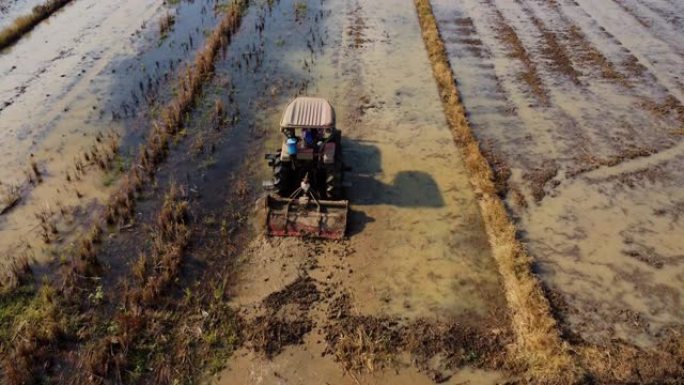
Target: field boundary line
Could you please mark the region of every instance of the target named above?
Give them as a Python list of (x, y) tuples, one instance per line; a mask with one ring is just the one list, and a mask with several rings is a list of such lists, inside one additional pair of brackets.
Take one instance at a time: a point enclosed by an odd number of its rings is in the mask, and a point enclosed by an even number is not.
[(532, 258), (516, 235), (516, 228), (495, 188), (492, 169), (483, 154), (470, 126), (456, 86), (455, 79), (429, 0), (414, 0), (423, 38), (436, 81), (446, 118), (456, 144), (462, 153), (470, 181), (476, 193), (491, 248), (502, 278), (516, 342), (510, 352), (515, 363), (525, 369), (525, 382), (556, 384), (569, 384), (582, 382), (586, 371), (580, 366), (567, 342), (563, 340), (540, 281), (532, 272)]

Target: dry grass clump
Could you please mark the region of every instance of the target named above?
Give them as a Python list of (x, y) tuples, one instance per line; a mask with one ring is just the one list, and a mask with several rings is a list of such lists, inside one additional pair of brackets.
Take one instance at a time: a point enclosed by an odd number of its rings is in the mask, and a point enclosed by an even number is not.
[(622, 61), (621, 64), (631, 77), (642, 77), (646, 73), (647, 69), (643, 64), (639, 62), (638, 58), (630, 54), (627, 58)]
[(501, 153), (497, 151), (493, 143), (486, 142), (481, 146), (481, 150), (485, 157), (489, 160), (493, 173), (493, 180), (498, 196), (505, 197), (508, 191), (508, 182), (512, 174), (509, 164)]
[[(555, 161), (551, 160), (546, 160), (538, 167), (528, 171), (523, 174), (523, 178), (528, 181), (529, 181), (532, 195), (537, 203), (542, 201), (546, 194), (545, 188), (547, 184), (555, 178), (559, 172), (559, 168)], [(560, 182), (556, 181), (554, 182), (558, 183)]]
[(72, 0), (48, 0), (44, 4), (34, 7), (30, 14), (19, 17), (11, 24), (0, 32), (0, 50), (4, 49), (15, 42), (39, 23), (70, 2)]
[[(84, 151), (83, 157), (87, 165), (92, 165), (98, 167), (101, 171), (106, 171), (110, 170), (119, 150), (119, 142), (120, 138), (118, 134), (109, 131), (105, 139), (101, 133), (97, 133), (96, 140), (97, 143), (93, 144), (89, 150)], [(75, 165), (77, 175), (85, 171), (83, 163)]]
[(250, 341), (252, 348), (256, 351), (262, 353), (269, 359), (281, 353), (284, 347), (288, 345), (292, 345), (301, 344), (305, 335), (309, 333), (313, 326), (313, 322), (309, 319), (304, 318), (292, 319), (287, 320), (279, 317), (275, 317), (270, 315), (259, 316), (248, 330), (246, 338)]
[(684, 125), (684, 105), (676, 98), (672, 95), (668, 94), (662, 101), (658, 102), (651, 99), (645, 99), (640, 104), (643, 109), (649, 112), (658, 118), (663, 119), (670, 117), (674, 118), (680, 124)]
[(21, 189), (19, 185), (10, 184), (12, 185), (2, 185), (2, 192), (0, 195), (0, 215), (4, 214), (13, 208), (21, 199)]
[(105, 219), (107, 224), (111, 225), (116, 224), (123, 225), (123, 224), (133, 218), (135, 206), (135, 194), (136, 188), (130, 180), (130, 176), (125, 176), (120, 190), (115, 192), (111, 197), (105, 209)]
[(400, 331), (396, 322), (388, 319), (377, 319), (370, 317), (354, 317), (347, 321), (329, 327), (326, 333), (326, 338), (329, 346), (326, 352), (334, 354), (335, 358), (344, 366), (345, 370), (353, 372), (367, 372), (371, 373), (378, 369), (390, 366), (394, 362), (396, 353), (402, 340)]
[(159, 27), (161, 38), (162, 38), (166, 37), (171, 29), (175, 23), (175, 15), (171, 14), (172, 13), (168, 12), (161, 18), (160, 22)]
[(222, 126), (225, 122), (226, 113), (224, 105), (222, 99), (216, 99), (214, 104), (213, 121), (215, 130), (220, 130)]
[(597, 383), (652, 384), (678, 384), (684, 376), (684, 341), (681, 328), (677, 330), (669, 330), (662, 342), (655, 346), (645, 349), (620, 341), (612, 341), (611, 346), (596, 346), (584, 343), (578, 350), (578, 357), (592, 374)]
[(154, 267), (149, 271), (148, 277), (141, 291), (141, 301), (148, 305), (152, 305), (164, 289), (179, 275), (182, 259), (182, 254), (190, 239), (190, 235), (188, 207), (188, 202), (185, 197), (185, 193), (177, 185), (173, 184), (164, 199), (163, 205), (156, 220), (156, 228), (152, 239), (153, 245), (151, 265)]
[(5, 383), (11, 385), (18, 384), (36, 383), (52, 358), (49, 346), (63, 340), (70, 330), (70, 326), (62, 310), (55, 290), (49, 283), (44, 282), (36, 295), (12, 318), (11, 333), (10, 338), (13, 344), (7, 350), (2, 362), (2, 367)]
[[(86, 347), (79, 357), (80, 364), (90, 373), (94, 373), (100, 378), (122, 378), (128, 370), (135, 371), (135, 354), (150, 336), (155, 340), (159, 327), (158, 323), (171, 316), (167, 312), (154, 310), (161, 304), (160, 299), (163, 292), (179, 277), (183, 253), (190, 239), (188, 203), (183, 190), (175, 184), (172, 184), (157, 215), (154, 230), (151, 235), (152, 250), (149, 254), (141, 253), (131, 267), (131, 274), (135, 279), (132, 285), (128, 282), (124, 288), (123, 305), (114, 317), (117, 327)], [(92, 378), (86, 378), (84, 382), (95, 383)]]
[(6, 276), (0, 281), (0, 294), (6, 293), (20, 286), (29, 284), (33, 279), (33, 273), (30, 264), (29, 258), (25, 253), (16, 257), (12, 257), (7, 266), (2, 266)]
[[(403, 326), (401, 330), (401, 337), (403, 349), (410, 353), (412, 361), (421, 371), (426, 373), (437, 383), (447, 382), (457, 368), (468, 367), (490, 370), (508, 370), (509, 358), (505, 347), (512, 342), (512, 335), (504, 328), (495, 328), (485, 320), (478, 322), (478, 326), (468, 326), (462, 322), (437, 322), (420, 319)], [(478, 320), (478, 315), (469, 316)]]
[(60, 293), (62, 300), (73, 305), (79, 306), (88, 299), (82, 294), (93, 288), (93, 284), (100, 280), (103, 273), (103, 267), (97, 257), (97, 245), (101, 243), (102, 233), (103, 231), (96, 223), (87, 234), (77, 240), (74, 247), (70, 252), (70, 257), (68, 261), (65, 261), (66, 268), (61, 271), (62, 276), (61, 281)]
[(56, 235), (58, 234), (58, 230), (55, 223), (53, 219), (54, 214), (50, 207), (46, 205), (37, 212), (35, 213), (35, 217), (39, 220), (40, 234), (44, 242), (47, 244), (54, 240)]
[[(501, 199), (497, 195), (497, 190), (493, 182), (494, 178), (487, 160), (483, 155), (469, 125), (454, 82), (453, 75), (437, 25), (428, 0), (414, 0), (427, 50), (433, 66), (433, 70), (439, 89), (448, 123), (452, 130), (456, 144), (462, 149), (466, 166), (471, 176), (470, 180), (478, 194), (479, 203), (494, 256), (498, 264), (511, 314), (512, 326), (516, 339), (513, 349), (514, 356), (527, 368), (527, 376), (530, 381), (557, 383), (576, 383), (582, 378), (584, 371), (573, 358), (566, 343), (561, 339), (556, 322), (552, 315), (549, 303), (543, 292), (540, 282), (531, 272), (531, 258), (516, 236), (516, 230)], [(519, 58), (531, 61), (520, 44), (512, 44)], [(512, 42), (519, 41), (514, 33), (509, 30), (504, 35)]]
[(504, 330), (488, 326), (475, 328), (456, 322), (445, 323), (421, 319), (408, 323), (401, 322), (397, 319), (344, 314), (339, 320), (325, 327), (326, 354), (333, 354), (348, 372), (372, 372), (396, 364), (397, 357), (409, 352), (411, 360), (422, 372), (426, 372), (438, 383), (447, 381), (454, 369), (466, 366), (499, 370), (505, 367), (507, 355), (504, 348), (510, 341), (510, 335)]

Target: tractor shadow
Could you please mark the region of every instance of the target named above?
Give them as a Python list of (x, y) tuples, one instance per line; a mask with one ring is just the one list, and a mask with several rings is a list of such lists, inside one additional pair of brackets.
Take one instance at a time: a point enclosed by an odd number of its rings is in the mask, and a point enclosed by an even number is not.
[[(437, 208), (444, 207), (445, 203), (439, 187), (432, 176), (425, 171), (413, 170), (400, 171), (394, 177), (391, 183), (385, 183), (377, 179), (382, 173), (382, 154), (378, 147), (367, 141), (357, 141), (344, 138), (342, 145), (345, 165), (351, 169), (345, 173), (345, 181), (351, 184), (346, 190), (346, 194), (354, 209), (350, 211), (349, 230), (349, 235), (353, 235), (362, 231), (368, 223), (376, 221), (375, 219), (362, 210), (363, 206), (388, 205), (404, 208)], [(405, 161), (410, 166), (410, 158)]]

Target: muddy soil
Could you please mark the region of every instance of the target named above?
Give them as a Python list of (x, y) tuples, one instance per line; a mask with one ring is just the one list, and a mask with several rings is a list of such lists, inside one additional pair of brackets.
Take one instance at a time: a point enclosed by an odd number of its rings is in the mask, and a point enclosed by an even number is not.
[[(502, 369), (510, 336), (505, 300), (480, 215), (460, 157), (446, 124), (412, 3), (407, 1), (398, 8), (393, 2), (308, 2), (304, 15), (294, 2), (280, 1), (265, 17), (263, 39), (254, 43), (265, 52), (254, 75), (242, 80), (259, 87), (264, 78), (272, 79), (273, 94), (288, 91), (282, 76), (305, 81), (300, 93), (326, 96), (336, 108), (351, 185), (347, 192), (352, 205), (348, 239), (338, 242), (321, 242), (296, 239), (268, 239), (258, 230), (243, 253), (230, 300), (248, 326), (246, 343), (227, 364), (228, 369), (220, 374), (218, 383), (307, 383), (322, 376), (335, 383), (430, 383), (434, 381), (494, 383), (508, 376)], [(259, 151), (273, 150), (279, 146), (277, 123), (288, 98), (275, 98), (266, 109), (259, 97), (240, 112), (260, 116), (255, 129), (269, 143)], [(262, 166), (254, 177), (269, 178), (269, 170)], [(259, 230), (261, 212), (254, 213), (254, 228)], [(245, 45), (239, 37), (230, 48)], [(405, 57), (404, 52), (418, 53)]]
[[(107, 237), (98, 255), (107, 272), (98, 282), (106, 297), (94, 322), (115, 313), (138, 256), (150, 247), (149, 236), (161, 196), (170, 183), (180, 183), (189, 196), (194, 237), (183, 257), (183, 273), (158, 305), (178, 320), (161, 331), (158, 338), (173, 340), (174, 332), (184, 333), (195, 317), (185, 320), (180, 313), (187, 295), (216, 296), (215, 284), (225, 285), (240, 322), (240, 349), (229, 361), (218, 361), (217, 367), (228, 366), (218, 381), (268, 383), (286, 380), (303, 383), (324, 375), (336, 382), (419, 383), (446, 382), (496, 383), (508, 377), (506, 362), (511, 337), (504, 297), (473, 194), (445, 123), (426, 54), (402, 62), (403, 51), (425, 52), (411, 2), (401, 9), (392, 9), (390, 2), (365, 5), (342, 2), (308, 3), (305, 8), (292, 1), (253, 4), (215, 70), (183, 133), (136, 205), (136, 221)], [(339, 127), (343, 130), (353, 186), (349, 190), (353, 210), (349, 239), (337, 243), (265, 238), (259, 226), (262, 212), (247, 210), (240, 198), (260, 185), (260, 180), (270, 176), (261, 155), (279, 144), (277, 125), (281, 112), (290, 99), (299, 94), (326, 95), (337, 108)], [(265, 377), (254, 378), (252, 371), (261, 371)], [(220, 118), (216, 112), (219, 101), (223, 105)], [(405, 155), (413, 158), (412, 162), (400, 162)], [(359, 343), (348, 335), (361, 335)]]
[(684, 56), (682, 51), (681, 6), (677, 2), (653, 0), (644, 1), (626, 0), (603, 2), (563, 0), (555, 2), (486, 0), (457, 2), (433, 0), (433, 6), (470, 122), (498, 176), (501, 192), (518, 224), (524, 242), (537, 260), (537, 272), (556, 298), (562, 298), (561, 318), (573, 332), (592, 342), (607, 342), (616, 337), (641, 346), (652, 346), (671, 327), (682, 323), (684, 286), (682, 223), (684, 147), (681, 129), (684, 125)]
[[(40, 24), (13, 46), (0, 53), (0, 150), (3, 154), (0, 175), (0, 211), (0, 247), (4, 259), (17, 254), (25, 254), (42, 264), (59, 258), (58, 249), (68, 245), (74, 233), (93, 217), (116, 186), (122, 171), (126, 169), (159, 106), (172, 94), (176, 72), (202, 43), (208, 30), (216, 23), (217, 2), (213, 1), (181, 2), (167, 8), (161, 0), (108, 2), (86, 0), (72, 3)], [(162, 37), (158, 22), (167, 14), (174, 15), (174, 23)], [(52, 230), (45, 235), (38, 217), (45, 218)]]

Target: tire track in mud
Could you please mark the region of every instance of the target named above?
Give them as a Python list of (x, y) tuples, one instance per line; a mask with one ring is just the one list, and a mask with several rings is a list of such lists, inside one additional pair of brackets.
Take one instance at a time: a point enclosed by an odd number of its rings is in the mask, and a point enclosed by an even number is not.
[[(516, 30), (521, 34), (523, 41), (532, 47), (533, 56), (543, 58), (552, 65), (544, 66), (543, 79), (551, 79), (548, 87), (554, 101), (549, 112), (551, 119), (557, 127), (552, 130), (556, 135), (555, 140), (566, 143), (564, 150), (552, 157), (559, 165), (561, 171), (571, 170), (573, 166), (587, 162), (592, 163), (591, 154), (615, 153), (620, 154), (624, 152), (623, 148), (651, 148), (640, 143), (623, 143), (624, 139), (629, 141), (633, 133), (628, 130), (624, 136), (617, 133), (613, 122), (619, 119), (618, 113), (624, 113), (614, 108), (595, 108), (612, 95), (623, 93), (621, 87), (592, 85), (592, 80), (582, 75), (575, 69), (576, 55), (569, 48), (564, 38), (557, 30), (559, 25), (564, 26), (552, 8), (545, 9), (534, 6), (534, 2), (524, 2), (518, 1), (519, 9), (509, 4), (503, 7), (511, 14), (516, 16)], [(550, 31), (545, 24), (536, 13), (554, 22), (554, 31)], [(579, 147), (581, 156), (573, 158), (569, 154), (576, 153)], [(570, 80), (563, 82), (563, 77)], [(537, 168), (544, 168), (543, 163)], [(502, 8), (503, 3), (497, 5)]]
[(652, 12), (656, 14), (678, 31), (684, 30), (684, 8), (679, 3), (665, 0), (666, 1), (656, 0), (642, 0), (637, 2), (647, 8)]
[[(557, 31), (553, 33), (566, 53), (558, 57), (563, 60), (572, 61), (575, 66), (588, 62), (596, 68), (581, 69), (592, 73), (581, 77), (582, 81), (572, 98), (559, 100), (558, 104), (578, 105), (582, 109), (572, 108), (582, 131), (593, 130), (593, 140), (600, 140), (605, 149), (601, 151), (591, 151), (587, 154), (602, 153), (610, 154), (608, 158), (630, 159), (648, 155), (673, 145), (670, 133), (656, 125), (654, 128), (656, 132), (645, 135), (642, 129), (636, 128), (654, 126), (650, 121), (631, 111), (636, 105), (646, 106), (642, 96), (645, 91), (642, 82), (636, 86), (622, 73), (595, 47), (588, 41), (580, 28), (564, 14), (558, 3), (545, 6), (537, 2), (528, 2), (528, 13), (536, 13), (544, 16)], [(632, 104), (621, 105), (616, 103), (610, 108), (595, 108), (618, 95), (629, 95), (633, 100)], [(598, 76), (595, 71), (599, 67), (601, 77), (615, 82), (614, 86), (608, 85), (593, 84)], [(575, 162), (583, 160), (589, 163), (587, 167), (595, 167), (595, 163), (612, 163), (612, 160), (576, 159)], [(545, 35), (550, 33), (541, 23), (537, 16), (534, 16), (535, 23)], [(629, 114), (629, 124), (621, 116)], [(578, 172), (570, 170), (569, 175), (574, 176)], [(621, 121), (622, 128), (616, 126), (615, 122)], [(567, 91), (563, 90), (562, 94), (567, 95)]]
[[(652, 10), (647, 6), (636, 0), (614, 0), (624, 11), (628, 13), (634, 18), (656, 38), (669, 45), (674, 52), (681, 57), (684, 56), (684, 43), (678, 38), (682, 30), (678, 31), (670, 27), (668, 19), (661, 17), (661, 14)], [(673, 13), (677, 11), (669, 10)]]
[[(621, 104), (637, 107), (647, 112), (662, 125), (671, 125), (684, 124), (684, 116), (681, 111), (682, 105), (675, 97), (669, 94), (668, 89), (659, 84), (658, 80), (651, 70), (641, 64), (639, 59), (612, 34), (603, 27), (575, 1), (566, 1), (562, 3), (556, 3), (556, 7), (560, 13), (577, 25), (586, 39), (596, 45), (599, 51), (604, 53), (606, 57), (615, 58), (616, 67), (619, 72), (628, 78), (626, 86), (629, 90), (628, 94), (636, 100), (628, 104), (624, 100)], [(632, 113), (629, 120), (633, 127), (654, 125), (649, 120), (642, 118), (641, 123), (632, 123), (638, 121), (639, 115)], [(639, 130), (633, 130), (632, 134), (639, 136), (644, 140), (650, 136), (641, 135)], [(668, 146), (661, 137), (655, 147)], [(617, 89), (607, 95), (606, 97), (617, 98)], [(621, 122), (625, 124), (629, 122)]]
[[(540, 36), (525, 38), (532, 41), (531, 46), (551, 47), (533, 51), (536, 55), (549, 56), (549, 60), (566, 63), (564, 73), (579, 73), (573, 67), (579, 65), (587, 74), (577, 77), (584, 82), (573, 88), (572, 83), (558, 86), (559, 80), (549, 82), (547, 88), (554, 98), (550, 108), (530, 108), (519, 101), (515, 91), (505, 75), (497, 75), (505, 69), (495, 68), (497, 78), (503, 79), (503, 84), (515, 104), (512, 108), (526, 123), (539, 128), (534, 136), (525, 136), (512, 142), (518, 144), (524, 141), (528, 148), (530, 141), (552, 136), (538, 144), (540, 148), (532, 153), (545, 153), (550, 148), (558, 148), (552, 157), (560, 162), (560, 167), (571, 177), (601, 164), (610, 164), (619, 159), (628, 159), (648, 155), (673, 145), (671, 130), (660, 128), (681, 114), (675, 101), (656, 102), (649, 97), (643, 98), (643, 94), (650, 95), (651, 90), (644, 85), (652, 83), (645, 80), (635, 86), (625, 80), (627, 76), (621, 72), (595, 47), (587, 40), (581, 28), (569, 21), (557, 2), (547, 7), (538, 3), (526, 4), (518, 2), (522, 9), (516, 20), (531, 14), (532, 21), (527, 23), (540, 29)], [(488, 134), (483, 139), (485, 145), (490, 142), (498, 143), (498, 150), (509, 154), (517, 152), (515, 147), (511, 150), (500, 143), (502, 137), (514, 135), (509, 132), (493, 137)], [(658, 124), (646, 135), (640, 127), (654, 127), (650, 118), (634, 109), (635, 105), (658, 114)], [(546, 161), (523, 161), (520, 157), (526, 155), (517, 153), (518, 161), (524, 165), (523, 169), (544, 169)], [(560, 26), (560, 31), (549, 31), (535, 12), (554, 21), (553, 26)], [(490, 23), (490, 27), (500, 31), (500, 25), (505, 22), (497, 8), (494, 13), (496, 25)], [(600, 106), (616, 95), (629, 94), (629, 98), (622, 97), (610, 108)], [(595, 66), (600, 66), (601, 76), (612, 81), (603, 84), (595, 82), (596, 70)], [(513, 185), (520, 184), (519, 174), (513, 169)], [(468, 7), (475, 15), (484, 12), (469, 3)], [(551, 120), (562, 126), (551, 130), (547, 129)], [(496, 43), (483, 37), (485, 44), (490, 46), (489, 52)], [(603, 154), (608, 152), (607, 159), (597, 158), (594, 154)], [(503, 168), (505, 173), (518, 165), (509, 165)], [(516, 38), (505, 43), (512, 44), (517, 40), (523, 50), (522, 42)], [(552, 54), (562, 48), (562, 54), (556, 57)], [(579, 146), (581, 154), (568, 157), (568, 154), (576, 153)], [(549, 79), (549, 73), (545, 69), (543, 79)], [(552, 73), (559, 65), (552, 65), (549, 69)], [(480, 23), (485, 21), (484, 15), (476, 20)], [(536, 122), (532, 123), (532, 117), (537, 114)], [(587, 60), (593, 65), (586, 67)], [(516, 33), (511, 27), (508, 32)], [(672, 110), (670, 114), (661, 112)], [(624, 117), (629, 113), (629, 120)], [(508, 8), (514, 7), (507, 3)]]
[(513, 28), (506, 20), (502, 13), (494, 5), (494, 1), (490, 0), (485, 2), (492, 11), (496, 19), (494, 23), (496, 30), (501, 34), (498, 38), (502, 42), (509, 47), (509, 56), (518, 60), (523, 64), (524, 71), (519, 75), (519, 79), (525, 82), (529, 87), (542, 106), (548, 106), (549, 102), (548, 90), (544, 85), (538, 72), (537, 65), (531, 59), (527, 49), (522, 42)]
[[(523, 62), (532, 62), (532, 58), (540, 54), (540, 50), (521, 39), (517, 30), (509, 24), (494, 2), (486, 1), (487, 7), (476, 8), (475, 2), (468, 3), (466, 7), (472, 11), (485, 33), (480, 35), (495, 57), (494, 76), (500, 79), (512, 105), (510, 109), (513, 115), (502, 118), (503, 127), (509, 126), (513, 120), (512, 128), (525, 124), (528, 128), (517, 130), (508, 128), (500, 135), (484, 135), (480, 138), (487, 147), (489, 142), (497, 144), (494, 151), (487, 151), (492, 158), (503, 159), (506, 154), (515, 155), (517, 163), (495, 168), (504, 170), (504, 174), (497, 173), (499, 179), (506, 180), (506, 173), (512, 177), (509, 182), (516, 191), (519, 186), (528, 184), (525, 180), (535, 180), (534, 174), (552, 160), (562, 163), (569, 161), (568, 156), (572, 149), (578, 147), (577, 139), (582, 146), (589, 146), (593, 141), (581, 130), (578, 120), (558, 103), (558, 98), (564, 96), (572, 91), (566, 88), (559, 89), (549, 72), (553, 73), (555, 66), (536, 65), (520, 72), (513, 67), (502, 62), (501, 58), (510, 57), (509, 50), (516, 52), (525, 52)], [(518, 83), (529, 78), (530, 70), (543, 86), (547, 100), (546, 104), (534, 105), (521, 98)], [(536, 42), (542, 39), (541, 34), (536, 35), (531, 32), (526, 34), (526, 38)], [(518, 17), (525, 19), (527, 15), (513, 4), (506, 4), (519, 12)], [(525, 153), (517, 151), (520, 145), (533, 149)], [(463, 79), (466, 87), (475, 87), (475, 81), (470, 82)], [(554, 122), (555, 129), (549, 129), (548, 124), (550, 120)], [(501, 28), (505, 29), (507, 35), (501, 36)], [(498, 32), (494, 40), (490, 31)], [(569, 143), (567, 137), (578, 138)], [(520, 54), (512, 57), (520, 60)], [(529, 131), (534, 131), (536, 135), (529, 135)], [(474, 120), (475, 127), (479, 124), (478, 120)], [(551, 38), (559, 47), (555, 37)], [(514, 118), (517, 114), (521, 121)], [(500, 44), (506, 48), (501, 50)], [(592, 151), (587, 147), (586, 152)], [(486, 117), (485, 122), (491, 118)], [(520, 199), (522, 205), (526, 204)], [(478, 73), (472, 74), (479, 77)], [(548, 181), (540, 181), (544, 184)]]
[(663, 41), (652, 35), (650, 31), (642, 26), (633, 24), (626, 28), (621, 20), (632, 16), (622, 9), (616, 2), (602, 2), (600, 6), (593, 2), (582, 0), (573, 0), (589, 15), (601, 25), (637, 58), (640, 63), (646, 67), (657, 80), (680, 104), (684, 102), (684, 80), (676, 78), (684, 64), (684, 58), (676, 53)]

